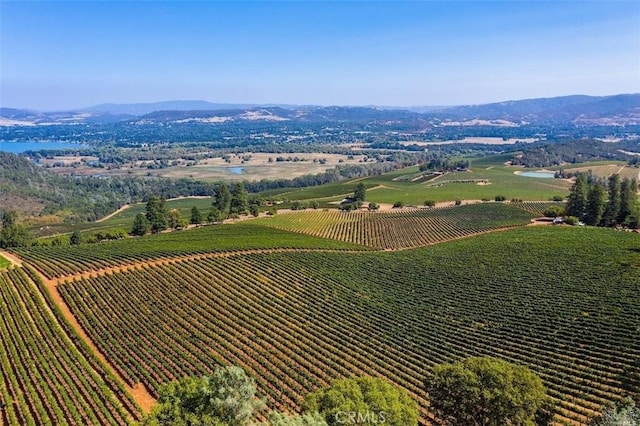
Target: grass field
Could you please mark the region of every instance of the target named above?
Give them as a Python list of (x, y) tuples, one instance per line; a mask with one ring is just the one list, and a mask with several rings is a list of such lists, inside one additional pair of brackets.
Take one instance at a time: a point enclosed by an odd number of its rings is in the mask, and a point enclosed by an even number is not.
[(187, 374), (208, 373), (220, 363), (239, 364), (255, 378), (270, 407), (298, 411), (306, 393), (329, 383), (334, 378), (362, 374), (382, 376), (407, 390), (421, 405), (421, 424), (429, 424), (428, 397), (421, 385), (435, 364), (478, 355), (491, 355), (530, 367), (541, 376), (556, 406), (557, 420), (577, 424), (585, 423), (605, 402), (618, 399), (627, 392), (640, 392), (640, 384), (624, 382), (627, 376), (636, 371), (640, 354), (640, 287), (640, 236), (608, 229), (557, 227), (527, 227), (411, 250), (388, 252), (335, 253), (322, 251), (257, 253), (173, 263), (70, 281), (58, 287), (76, 317), (108, 359), (122, 371), (126, 384), (142, 381), (154, 394), (160, 384)]
[(607, 178), (613, 174), (619, 174), (621, 178), (637, 179), (640, 175), (640, 169), (623, 165), (624, 164), (591, 164), (589, 165), (580, 165), (580, 167), (566, 167), (563, 169), (567, 172), (575, 173), (580, 172), (586, 172), (590, 171), (597, 176), (604, 178)]
[(3, 269), (8, 267), (12, 264), (8, 260), (1, 256), (0, 257), (0, 269)]
[(497, 195), (503, 195), (508, 199), (517, 198), (525, 200), (535, 200), (544, 201), (549, 200), (554, 196), (566, 196), (570, 186), (568, 181), (557, 179), (543, 179), (518, 176), (514, 172), (522, 168), (504, 166), (504, 162), (511, 158), (512, 154), (508, 155), (495, 156), (472, 160), (470, 171), (448, 173), (436, 179), (425, 181), (402, 180), (403, 177), (409, 177), (418, 174), (418, 167), (414, 166), (382, 175), (314, 187), (289, 190), (273, 191), (269, 194), (292, 200), (318, 199), (339, 200), (345, 195), (352, 194), (356, 184), (362, 181), (368, 189), (367, 200), (379, 203), (393, 203), (400, 200), (407, 205), (422, 205), (425, 200), (444, 201), (452, 201), (456, 199), (476, 200), (484, 198), (493, 199)]
[[(54, 224), (41, 229), (32, 229), (38, 236), (46, 236), (70, 233), (75, 230), (82, 231), (93, 231), (113, 229), (123, 229), (129, 232), (132, 226), (135, 216), (139, 213), (145, 213), (145, 203), (136, 203), (131, 205), (111, 218), (98, 222), (91, 222), (76, 224)], [(197, 206), (205, 217), (211, 206), (213, 200), (209, 197), (202, 198), (192, 197), (187, 198), (167, 200), (167, 207), (169, 210), (178, 209), (183, 217), (190, 217), (190, 211), (193, 206)]]
[[(322, 173), (339, 165), (358, 164), (362, 162), (365, 156), (356, 153), (352, 155), (317, 153), (254, 153), (248, 152), (228, 156), (227, 161), (220, 157), (210, 158), (199, 160), (197, 164), (187, 166), (187, 161), (183, 159), (176, 160), (178, 164), (159, 169), (148, 169), (147, 165), (152, 161), (136, 161), (135, 164), (126, 163), (117, 168), (106, 168), (96, 169), (80, 162), (81, 157), (55, 157), (43, 160), (41, 163), (51, 165), (66, 163), (65, 167), (54, 167), (50, 169), (59, 174), (90, 175), (100, 174), (107, 176), (154, 176), (172, 178), (184, 178), (188, 177), (207, 182), (228, 181), (257, 181), (263, 179), (290, 179), (309, 174), (317, 174)], [(95, 161), (97, 157), (85, 157), (85, 161)], [(277, 157), (282, 157), (284, 161), (277, 161)], [(299, 161), (291, 161), (297, 157)]]

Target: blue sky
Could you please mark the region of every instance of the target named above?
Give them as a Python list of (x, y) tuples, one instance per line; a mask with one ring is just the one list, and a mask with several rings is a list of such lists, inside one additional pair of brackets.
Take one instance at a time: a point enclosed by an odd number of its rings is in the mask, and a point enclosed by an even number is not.
[(640, 1), (508, 1), (316, 2), (294, 1), (285, 2), (91, 1), (40, 2), (0, 0), (0, 106), (50, 110), (89, 106), (106, 102), (147, 102), (183, 99), (201, 99), (214, 102), (315, 104), (328, 105), (454, 105), (573, 94), (601, 95), (640, 92)]

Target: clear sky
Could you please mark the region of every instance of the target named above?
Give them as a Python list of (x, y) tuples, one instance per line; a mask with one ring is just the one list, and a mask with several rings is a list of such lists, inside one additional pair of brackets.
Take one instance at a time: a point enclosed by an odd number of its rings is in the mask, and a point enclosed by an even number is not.
[(106, 102), (120, 103), (196, 99), (228, 103), (282, 103), (336, 105), (454, 105), (573, 94), (599, 95), (640, 92), (640, 1), (497, 1), (327, 2), (109, 1), (0, 1), (0, 106), (50, 110), (83, 107)]

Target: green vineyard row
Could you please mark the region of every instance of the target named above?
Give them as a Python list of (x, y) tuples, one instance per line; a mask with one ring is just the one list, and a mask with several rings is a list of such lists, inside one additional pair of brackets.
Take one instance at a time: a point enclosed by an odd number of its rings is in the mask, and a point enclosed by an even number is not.
[(317, 248), (346, 249), (366, 249), (365, 247), (258, 226), (243, 223), (223, 226), (213, 225), (185, 231), (165, 233), (141, 238), (130, 238), (123, 240), (73, 246), (51, 247), (34, 247), (14, 250), (20, 257), (31, 264), (49, 279), (77, 273), (138, 262), (187, 255), (253, 249), (278, 248)]
[(66, 282), (58, 288), (79, 322), (129, 385), (140, 381), (155, 394), (161, 384), (188, 374), (210, 373), (218, 364), (229, 363), (243, 367), (255, 378), (271, 409), (298, 411), (306, 394), (339, 377), (366, 374), (383, 377), (406, 389), (421, 406), (421, 424), (432, 424), (423, 384), (434, 364), (480, 355), (490, 355), (528, 366), (541, 376), (556, 405), (557, 420), (569, 423), (584, 423), (608, 401), (619, 399), (624, 393), (640, 393), (640, 385), (625, 380), (637, 373), (640, 357), (640, 304), (638, 236), (607, 229), (561, 228), (522, 228), (415, 250), (392, 252), (334, 253), (318, 252), (258, 253), (170, 264)]
[(315, 236), (387, 250), (413, 248), (472, 235), (488, 231), (527, 224), (535, 216), (528, 211), (500, 203), (482, 203), (470, 205), (429, 209), (408, 209), (386, 212), (351, 211), (328, 210), (324, 211), (316, 210), (281, 215), (271, 218), (260, 219), (258, 223), (277, 228), (295, 231)]
[[(78, 344), (77, 337), (69, 330), (63, 330), (53, 315), (52, 306), (21, 267), (0, 272), (0, 399), (4, 407), (0, 410), (0, 424), (7, 425), (121, 425), (138, 416), (139, 410), (117, 383), (88, 352)], [(74, 336), (76, 341), (71, 340), (68, 336)]]

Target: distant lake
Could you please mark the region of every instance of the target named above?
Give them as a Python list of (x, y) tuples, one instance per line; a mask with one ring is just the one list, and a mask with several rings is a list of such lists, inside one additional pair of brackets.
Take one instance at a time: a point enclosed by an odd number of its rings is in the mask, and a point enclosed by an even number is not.
[(244, 168), (240, 167), (231, 167), (227, 169), (233, 174), (243, 174), (244, 172)]
[(86, 145), (68, 142), (52, 141), (40, 141), (16, 142), (0, 141), (0, 151), (2, 151), (17, 154), (27, 151), (48, 150), (57, 150), (61, 149), (78, 150), (89, 147)]
[(556, 173), (552, 172), (523, 172), (519, 174), (521, 175), (519, 176), (538, 178), (554, 178)]

